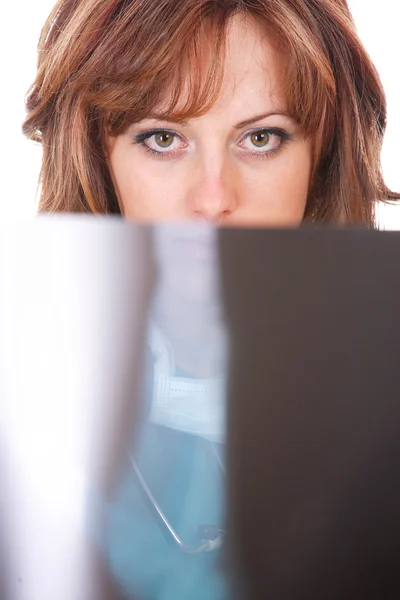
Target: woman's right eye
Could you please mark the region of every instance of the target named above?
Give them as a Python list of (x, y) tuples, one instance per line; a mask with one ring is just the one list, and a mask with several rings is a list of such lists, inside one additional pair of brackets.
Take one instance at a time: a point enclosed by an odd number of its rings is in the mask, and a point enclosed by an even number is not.
[(154, 144), (158, 147), (164, 149), (170, 148), (174, 141), (175, 137), (174, 135), (169, 132), (165, 131), (167, 132), (163, 132), (155, 134), (149, 138), (148, 139), (149, 142), (153, 140), (154, 138)]
[(188, 146), (178, 136), (175, 132), (164, 130), (153, 131), (155, 130), (141, 133), (135, 136), (134, 142), (143, 146), (149, 151), (155, 154), (169, 154), (182, 149)]

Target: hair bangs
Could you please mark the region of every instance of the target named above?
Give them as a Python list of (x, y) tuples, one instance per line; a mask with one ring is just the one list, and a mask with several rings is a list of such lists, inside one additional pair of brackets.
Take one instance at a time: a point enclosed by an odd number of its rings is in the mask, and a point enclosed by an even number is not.
[(333, 135), (335, 120), (337, 86), (329, 54), (321, 43), (320, 34), (311, 28), (310, 19), (304, 19), (304, 15), (296, 14), (296, 6), (289, 7), (281, 2), (267, 4), (264, 0), (260, 1), (246, 7), (246, 12), (253, 17), (258, 24), (262, 24), (265, 34), (279, 56), (282, 66), (281, 75), (284, 87), (287, 111), (299, 124), (304, 136), (313, 140), (314, 164), (316, 164), (322, 155), (328, 152)]
[(87, 103), (97, 109), (100, 118), (105, 117), (108, 132), (112, 135), (118, 135), (130, 124), (150, 117), (165, 118), (169, 120), (182, 121), (203, 115), (213, 106), (219, 96), (224, 76), (227, 26), (230, 14), (226, 11), (213, 15), (203, 16), (202, 20), (190, 22), (185, 29), (186, 35), (179, 45), (168, 38), (155, 47), (151, 47), (151, 61), (142, 57), (139, 65), (137, 58), (132, 55), (132, 42), (126, 45), (122, 54), (120, 43), (118, 53), (108, 53), (114, 55), (114, 59), (96, 80), (86, 98)]

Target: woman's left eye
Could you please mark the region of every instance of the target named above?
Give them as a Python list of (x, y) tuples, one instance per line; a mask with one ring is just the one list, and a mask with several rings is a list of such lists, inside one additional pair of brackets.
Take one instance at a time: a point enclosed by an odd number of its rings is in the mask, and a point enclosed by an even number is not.
[(243, 138), (238, 147), (250, 152), (253, 155), (270, 155), (275, 153), (288, 141), (293, 137), (292, 135), (283, 130), (270, 128), (268, 129), (262, 129), (250, 132)]

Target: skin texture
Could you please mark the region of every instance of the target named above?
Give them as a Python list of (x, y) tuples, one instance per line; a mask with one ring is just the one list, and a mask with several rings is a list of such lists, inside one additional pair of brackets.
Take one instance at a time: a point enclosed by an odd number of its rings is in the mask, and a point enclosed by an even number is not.
[[(228, 31), (224, 81), (219, 99), (205, 115), (191, 119), (185, 124), (148, 119), (132, 125), (125, 133), (108, 140), (108, 161), (123, 215), (127, 218), (143, 222), (175, 221), (191, 219), (206, 221), (225, 226), (298, 226), (302, 220), (306, 204), (311, 165), (311, 143), (303, 137), (298, 124), (288, 115), (276, 114), (258, 119), (250, 124), (242, 124), (256, 116), (285, 111), (285, 98), (281, 73), (282, 61), (267, 36), (253, 20), (237, 15), (231, 21)], [(146, 138), (141, 145), (135, 137), (155, 128), (168, 131)], [(268, 127), (281, 129), (292, 138), (284, 144), (279, 136), (267, 132)], [(147, 150), (159, 151), (160, 155), (155, 155)]]

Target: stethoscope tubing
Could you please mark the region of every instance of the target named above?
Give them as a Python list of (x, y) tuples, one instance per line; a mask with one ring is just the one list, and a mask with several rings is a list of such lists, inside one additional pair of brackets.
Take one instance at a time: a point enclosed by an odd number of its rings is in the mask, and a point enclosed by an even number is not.
[[(156, 512), (160, 520), (166, 528), (173, 539), (180, 549), (184, 552), (191, 555), (196, 555), (213, 550), (220, 545), (221, 540), (221, 536), (225, 533), (223, 529), (218, 529), (218, 536), (216, 540), (202, 540), (202, 543), (197, 548), (193, 548), (186, 545), (179, 536), (172, 526), (152, 493), (143, 476), (134, 457), (130, 451), (128, 451), (128, 457), (131, 464), (132, 468), (147, 499)], [(218, 454), (213, 445), (213, 451), (223, 473), (225, 474), (225, 470)]]

